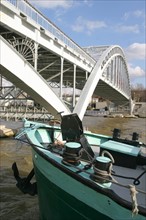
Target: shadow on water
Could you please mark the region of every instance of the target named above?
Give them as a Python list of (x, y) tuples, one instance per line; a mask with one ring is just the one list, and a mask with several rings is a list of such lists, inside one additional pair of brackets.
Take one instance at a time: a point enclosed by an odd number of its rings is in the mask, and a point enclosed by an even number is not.
[[(16, 161), (20, 172), (20, 175), (25, 177), (29, 173), (32, 168), (31, 153), (29, 146), (23, 144), (23, 145), (16, 141), (10, 138), (0, 139), (0, 219), (5, 220), (11, 219), (12, 220), (39, 220), (38, 196), (33, 197), (25, 194), (22, 194), (16, 186), (16, 182), (13, 176), (13, 173), (11, 168), (12, 164)], [(134, 132), (138, 132), (141, 136), (140, 137), (140, 141), (146, 143), (146, 119), (113, 118), (93, 117), (86, 116), (83, 120), (83, 125), (93, 132), (95, 132), (107, 135), (112, 135), (112, 131), (114, 128), (118, 128), (122, 130), (121, 135), (127, 138), (131, 139), (130, 133)], [(8, 122), (7, 121), (6, 126), (10, 128), (16, 128), (20, 127), (20, 123)]]

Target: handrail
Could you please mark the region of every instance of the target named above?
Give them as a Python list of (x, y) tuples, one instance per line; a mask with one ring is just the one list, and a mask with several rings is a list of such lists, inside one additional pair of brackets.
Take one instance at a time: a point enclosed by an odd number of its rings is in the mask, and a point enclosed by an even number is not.
[(5, 0), (8, 2), (18, 9), (34, 21), (43, 28), (51, 33), (58, 39), (63, 42), (63, 43), (71, 48), (77, 52), (85, 58), (91, 62), (95, 62), (94, 58), (93, 58), (88, 54), (78, 45), (66, 35), (57, 27), (47, 18), (36, 9), (26, 0)]

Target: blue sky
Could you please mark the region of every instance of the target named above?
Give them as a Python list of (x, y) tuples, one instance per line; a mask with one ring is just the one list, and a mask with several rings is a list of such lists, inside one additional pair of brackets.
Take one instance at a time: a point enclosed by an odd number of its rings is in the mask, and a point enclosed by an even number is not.
[(103, 1), (95, 0), (29, 0), (31, 4), (32, 4), (37, 8), (68, 36), (77, 43), (81, 47), (89, 46), (112, 45), (118, 45), (122, 47), (125, 53), (127, 59), (130, 78), (131, 84), (135, 86), (138, 84), (142, 84), (146, 88), (146, 51), (145, 53), (146, 47), (146, 1), (144, 0), (101, 0)]

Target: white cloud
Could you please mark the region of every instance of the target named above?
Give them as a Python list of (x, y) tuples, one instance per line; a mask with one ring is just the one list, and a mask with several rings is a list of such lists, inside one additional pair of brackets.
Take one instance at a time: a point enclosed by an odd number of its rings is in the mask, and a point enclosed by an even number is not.
[(106, 25), (104, 21), (92, 20), (87, 20), (85, 19), (81, 16), (79, 16), (76, 20), (75, 24), (73, 25), (72, 26), (72, 30), (78, 32), (82, 32), (87, 31), (85, 32), (89, 34), (96, 29), (102, 28), (107, 26)]
[(67, 9), (73, 6), (82, 6), (83, 4), (89, 6), (87, 7), (91, 7), (93, 5), (93, 1), (91, 0), (84, 0), (80, 1), (76, 0), (28, 0), (31, 4), (39, 7), (40, 8), (47, 8), (51, 9), (62, 8)]
[(126, 56), (128, 60), (145, 60), (146, 58), (146, 44), (134, 43), (130, 45), (130, 46), (125, 49)]
[(106, 27), (106, 26), (105, 22), (101, 21), (88, 21), (90, 20), (87, 21), (85, 27), (86, 25), (87, 29), (92, 30), (104, 27)]
[(137, 34), (140, 33), (140, 26), (136, 24), (137, 25), (119, 25), (116, 27), (116, 31), (118, 32), (125, 33), (133, 33)]
[(144, 18), (146, 16), (144, 11), (142, 10), (138, 10), (134, 11), (130, 11), (125, 13), (123, 17), (124, 20), (128, 20), (130, 18), (131, 20), (131, 17), (140, 18)]
[[(93, 3), (95, 3), (91, 0), (83, 0), (83, 3), (89, 7), (93, 6)], [(82, 2), (81, 3), (82, 5)]]
[[(123, 21), (124, 21), (125, 24), (121, 24), (117, 25), (116, 30), (117, 32), (124, 33), (130, 33), (139, 34), (143, 29), (144, 26), (145, 28), (145, 20), (146, 14), (144, 10), (137, 10), (133, 11), (130, 11), (125, 13), (123, 17)], [(125, 22), (128, 22), (126, 21), (131, 22), (127, 25)], [(133, 21), (136, 24), (132, 24)]]
[(130, 77), (134, 79), (134, 78), (139, 77), (144, 77), (146, 74), (144, 70), (139, 66), (134, 67), (133, 64), (129, 63), (128, 66), (129, 73)]
[(139, 65), (135, 65), (134, 63), (136, 60), (136, 63), (143, 61), (145, 62), (146, 56), (146, 51), (145, 53), (146, 45), (146, 44), (134, 43), (130, 45), (128, 45), (130, 46), (125, 49), (125, 54), (127, 58), (127, 61), (131, 61), (128, 64), (128, 68), (130, 77), (133, 82), (134, 79), (134, 81), (138, 79), (139, 78), (145, 77), (146, 75), (146, 73), (144, 69)]
[(146, 14), (143, 12), (145, 11), (137, 10), (133, 12), (133, 15), (138, 18), (142, 17), (143, 18), (144, 18)]
[(73, 3), (73, 0), (67, 1), (69, 0), (50, 0), (52, 1), (48, 0), (50, 1), (42, 0), (37, 0), (39, 1), (35, 0), (29, 0), (29, 1), (32, 5), (37, 6), (41, 8), (47, 8), (51, 9), (60, 8), (68, 9), (68, 8), (72, 7)]

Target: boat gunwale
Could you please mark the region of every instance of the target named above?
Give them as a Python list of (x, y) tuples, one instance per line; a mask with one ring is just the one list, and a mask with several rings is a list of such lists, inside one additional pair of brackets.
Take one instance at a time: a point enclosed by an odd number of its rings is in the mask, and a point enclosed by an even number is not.
[[(60, 170), (64, 172), (71, 177), (75, 179), (85, 185), (91, 188), (97, 192), (103, 194), (108, 197), (121, 206), (125, 208), (126, 208), (132, 212), (132, 202), (125, 200), (122, 198), (116, 193), (111, 189), (103, 188), (98, 185), (91, 180), (86, 179), (80, 175), (79, 175), (75, 172), (74, 172), (61, 164), (60, 164), (53, 159), (51, 158), (42, 151), (38, 149), (40, 148), (46, 150), (42, 145), (42, 147), (34, 145), (30, 139), (29, 139), (31, 147), (44, 159), (46, 160), (54, 166)], [(140, 206), (138, 206), (139, 211), (138, 214), (140, 214), (144, 216), (146, 216), (146, 210), (144, 207)], [(50, 152), (52, 153), (51, 150)], [(45, 126), (44, 128), (46, 128)]]

